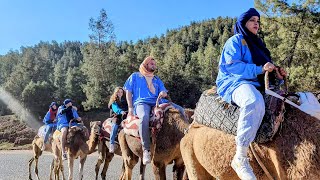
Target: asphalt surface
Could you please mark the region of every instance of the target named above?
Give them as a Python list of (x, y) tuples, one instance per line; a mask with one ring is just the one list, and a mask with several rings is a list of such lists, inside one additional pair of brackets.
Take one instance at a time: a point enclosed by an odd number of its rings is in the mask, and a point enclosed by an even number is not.
[[(0, 151), (0, 180), (28, 180), (28, 162), (33, 155), (31, 150), (16, 150), (12, 151)], [(50, 165), (54, 156), (48, 152), (44, 152), (42, 156), (39, 159), (39, 167), (38, 165), (39, 172), (39, 176), (41, 180), (45, 180), (49, 179)], [(93, 153), (87, 157), (84, 167), (84, 180), (95, 180), (95, 173), (94, 169), (98, 157), (97, 153)], [(121, 157), (116, 155), (110, 163), (109, 167), (107, 172), (106, 179), (110, 180), (114, 180), (119, 179), (121, 169), (122, 165), (122, 161)], [(154, 178), (151, 165), (147, 165), (146, 169), (145, 178), (147, 180), (155, 179)], [(139, 162), (133, 170), (132, 180), (138, 179), (139, 175)], [(76, 158), (74, 168), (74, 179), (79, 179), (78, 172), (79, 162)], [(167, 174), (166, 175), (168, 180), (172, 179), (172, 165), (169, 165), (166, 170)], [(64, 170), (66, 178), (68, 177), (68, 172), (67, 163), (65, 160), (64, 165)], [(32, 178), (36, 179), (34, 171), (34, 163), (32, 169)], [(100, 174), (102, 168), (101, 164), (99, 175), (99, 179), (101, 179)]]

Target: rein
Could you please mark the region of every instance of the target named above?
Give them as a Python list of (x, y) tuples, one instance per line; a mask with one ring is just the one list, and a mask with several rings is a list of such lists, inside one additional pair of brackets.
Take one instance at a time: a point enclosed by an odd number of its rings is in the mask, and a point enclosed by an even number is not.
[(260, 166), (261, 167), (268, 178), (270, 180), (275, 180), (275, 178), (273, 178), (268, 170), (261, 160), (259, 156), (257, 154), (252, 145), (252, 142), (250, 145), (250, 148), (255, 158)]

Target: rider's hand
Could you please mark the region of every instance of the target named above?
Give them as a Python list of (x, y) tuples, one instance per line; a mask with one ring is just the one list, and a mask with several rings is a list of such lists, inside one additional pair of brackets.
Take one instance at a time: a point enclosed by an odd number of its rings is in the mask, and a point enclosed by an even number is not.
[(161, 91), (159, 94), (159, 97), (162, 98), (167, 97), (167, 93), (165, 91)]
[(267, 71), (270, 72), (271, 72), (275, 69), (275, 65), (271, 64), (273, 63), (267, 62), (263, 67), (263, 73)]
[(283, 80), (285, 76), (286, 77), (287, 76), (287, 72), (283, 69), (285, 68), (280, 67), (276, 67), (276, 72), (277, 78)]
[(126, 113), (127, 112), (123, 111), (122, 110), (121, 115), (125, 115)]
[(129, 107), (128, 110), (128, 115), (126, 116), (133, 116), (133, 107)]

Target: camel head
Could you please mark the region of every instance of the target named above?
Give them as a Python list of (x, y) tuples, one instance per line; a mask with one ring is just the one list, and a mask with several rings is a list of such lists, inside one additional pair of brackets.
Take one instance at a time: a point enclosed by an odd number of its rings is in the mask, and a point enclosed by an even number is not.
[(67, 139), (68, 144), (71, 152), (74, 154), (75, 154), (80, 150), (81, 150), (86, 154), (88, 153), (89, 149), (87, 143), (86, 145), (87, 135), (87, 128), (84, 126), (74, 126), (70, 127), (68, 132)]
[(91, 121), (90, 124), (91, 133), (92, 133), (99, 136), (100, 135), (101, 123), (100, 121)]
[(194, 109), (187, 108), (183, 110), (185, 110), (186, 117), (188, 118), (188, 122), (191, 124), (193, 121)]
[(91, 128), (89, 140), (88, 139), (87, 143), (89, 147), (89, 154), (90, 154), (95, 151), (99, 139), (98, 139), (101, 134), (100, 129), (101, 131), (101, 122), (99, 121), (91, 121), (90, 124), (90, 130)]

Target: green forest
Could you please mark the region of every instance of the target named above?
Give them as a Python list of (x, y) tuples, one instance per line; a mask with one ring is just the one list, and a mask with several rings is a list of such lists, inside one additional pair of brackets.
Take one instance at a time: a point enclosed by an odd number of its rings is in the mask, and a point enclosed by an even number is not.
[[(156, 73), (164, 82), (172, 100), (183, 107), (194, 108), (202, 92), (214, 85), (217, 72), (217, 68), (221, 51), (226, 40), (233, 35), (233, 26), (236, 21), (236, 17), (219, 17), (199, 22), (190, 22), (190, 25), (169, 30), (163, 35), (140, 40), (136, 42), (116, 41), (113, 24), (108, 17), (107, 12), (102, 9), (99, 15), (88, 20), (88, 26), (91, 31), (89, 42), (66, 41), (61, 43), (55, 41), (49, 42), (40, 42), (33, 46), (23, 47), (19, 50), (11, 51), (4, 55), (0, 56), (0, 86), (10, 93), (27, 109), (37, 115), (44, 115), (51, 101), (56, 101), (61, 104), (65, 98), (71, 98), (82, 112), (97, 109), (106, 109), (109, 98), (116, 86), (122, 86), (131, 73), (138, 71), (139, 66), (146, 56), (150, 55), (154, 57), (157, 62), (158, 69)], [(289, 74), (288, 78), (289, 90), (293, 92), (302, 91), (320, 91), (320, 8), (318, 0), (306, 0), (291, 4), (284, 0), (255, 0), (255, 7), (261, 14), (261, 28), (258, 35), (263, 39), (271, 53), (274, 63), (285, 68)], [(0, 106), (1, 115), (9, 114), (5, 104), (1, 101)]]

